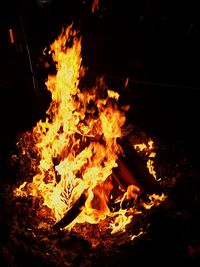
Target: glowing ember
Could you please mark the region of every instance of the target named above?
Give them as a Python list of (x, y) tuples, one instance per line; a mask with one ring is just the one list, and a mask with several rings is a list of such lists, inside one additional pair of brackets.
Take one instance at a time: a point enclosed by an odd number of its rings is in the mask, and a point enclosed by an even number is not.
[[(38, 198), (44, 207), (47, 207), (50, 212), (50, 216), (55, 223), (61, 220), (70, 210), (77, 203), (82, 199), (82, 203), (79, 207), (80, 211), (75, 218), (65, 227), (70, 230), (75, 224), (88, 222), (94, 224), (99, 222), (109, 216), (112, 218), (111, 226), (111, 232), (125, 231), (126, 226), (137, 212), (133, 207), (128, 210), (122, 207), (123, 201), (131, 199), (136, 200), (140, 190), (136, 185), (129, 186), (127, 191), (114, 201), (119, 203), (120, 209), (113, 211), (109, 208), (109, 202), (113, 199), (112, 191), (113, 187), (112, 178), (112, 169), (118, 166), (116, 162), (121, 151), (121, 148), (117, 142), (117, 138), (122, 137), (121, 129), (125, 122), (125, 116), (124, 111), (119, 109), (117, 102), (119, 94), (105, 87), (101, 78), (98, 85), (87, 90), (79, 89), (79, 82), (84, 73), (84, 69), (81, 65), (81, 39), (77, 37), (77, 34), (70, 25), (65, 31), (63, 30), (60, 36), (51, 46), (51, 54), (56, 66), (57, 71), (56, 75), (49, 75), (46, 85), (52, 96), (52, 101), (46, 113), (46, 120), (38, 122), (31, 132), (33, 143), (31, 149), (36, 152), (39, 164), (37, 164), (37, 160), (32, 160), (31, 164), (35, 174), (31, 182), (24, 182), (20, 187), (15, 189), (15, 196), (32, 196)], [(65, 45), (72, 42), (71, 46)], [(23, 136), (30, 135), (28, 132)]]

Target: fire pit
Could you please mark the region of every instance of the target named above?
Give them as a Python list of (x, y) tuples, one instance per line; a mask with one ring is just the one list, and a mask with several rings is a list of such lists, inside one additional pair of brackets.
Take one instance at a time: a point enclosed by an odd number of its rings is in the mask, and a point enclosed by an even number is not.
[[(145, 261), (141, 258), (142, 252), (142, 245), (152, 253), (151, 245), (158, 249), (159, 234), (175, 214), (178, 219), (180, 214), (171, 212), (175, 209), (173, 190), (183, 175), (196, 178), (196, 173), (191, 169), (184, 153), (172, 145), (164, 143), (160, 140), (151, 138), (135, 126), (127, 123), (125, 115), (129, 107), (118, 105), (119, 92), (109, 89), (104, 82), (102, 78), (98, 79), (97, 84), (91, 88), (79, 88), (79, 82), (86, 72), (81, 63), (81, 39), (72, 26), (68, 26), (46, 52), (51, 54), (55, 65), (55, 73), (49, 76), (46, 85), (52, 96), (52, 100), (46, 114), (45, 119), (40, 120), (33, 129), (20, 135), (17, 141), (16, 153), (12, 153), (11, 162), (16, 171), (17, 181), (5, 189), (4, 201), (8, 211), (9, 224), (3, 226), (7, 231), (7, 238), (3, 246), (3, 260), (10, 266), (23, 266), (39, 264), (46, 266), (126, 266), (133, 254), (133, 262)], [(176, 152), (173, 159), (166, 157), (166, 150)], [(156, 242), (152, 242), (152, 233), (157, 236)], [(158, 259), (165, 255), (161, 253)]]

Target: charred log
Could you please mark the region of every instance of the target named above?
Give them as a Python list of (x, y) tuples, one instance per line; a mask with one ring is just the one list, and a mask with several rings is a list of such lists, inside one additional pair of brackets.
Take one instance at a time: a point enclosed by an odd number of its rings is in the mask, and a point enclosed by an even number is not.
[(118, 160), (117, 161), (118, 166), (117, 168), (113, 170), (113, 175), (115, 179), (117, 179), (118, 182), (123, 189), (126, 190), (129, 185), (136, 185), (142, 189), (142, 188), (135, 177), (134, 176), (131, 170), (127, 166), (123, 160), (124, 159), (120, 156)]
[(70, 224), (81, 212), (81, 208), (84, 206), (86, 199), (87, 199), (85, 194), (83, 193), (82, 193), (78, 200), (75, 203), (67, 212), (63, 218), (55, 224), (54, 224), (53, 228), (56, 229), (63, 228)]
[(123, 180), (124, 181), (119, 181), (123, 184), (130, 185), (130, 184), (134, 184), (138, 186), (143, 189), (146, 193), (155, 193), (160, 194), (161, 190), (160, 186), (153, 176), (154, 175), (150, 174), (145, 161), (141, 158), (132, 145), (129, 140), (127, 136), (122, 139), (118, 141), (122, 147), (123, 151), (123, 155), (120, 155), (118, 161), (118, 167), (120, 175), (120, 176)]

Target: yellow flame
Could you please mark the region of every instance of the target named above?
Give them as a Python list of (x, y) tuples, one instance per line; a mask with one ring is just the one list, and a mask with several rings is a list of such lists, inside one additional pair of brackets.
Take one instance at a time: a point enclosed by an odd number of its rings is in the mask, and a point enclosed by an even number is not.
[[(139, 213), (134, 208), (126, 209), (121, 207), (124, 200), (131, 200), (136, 201), (140, 190), (136, 185), (130, 185), (124, 195), (119, 197), (120, 209), (112, 213), (109, 207), (109, 202), (113, 197), (112, 192), (113, 186), (111, 177), (113, 168), (117, 167), (117, 159), (122, 150), (116, 140), (122, 136), (122, 127), (125, 122), (125, 115), (123, 110), (118, 108), (117, 100), (119, 99), (119, 94), (109, 89), (105, 89), (102, 77), (99, 81), (99, 84), (87, 90), (79, 88), (79, 83), (85, 71), (81, 64), (82, 60), (81, 55), (81, 38), (78, 38), (78, 33), (72, 29), (72, 25), (63, 31), (50, 47), (50, 52), (55, 63), (56, 70), (56, 74), (49, 76), (46, 84), (47, 88), (51, 93), (52, 100), (46, 114), (46, 121), (40, 120), (33, 129), (31, 133), (25, 133), (32, 136), (34, 141), (31, 149), (36, 153), (40, 164), (36, 164), (37, 160), (32, 160), (32, 166), (35, 171), (35, 174), (31, 182), (25, 182), (18, 188), (16, 188), (14, 194), (17, 196), (34, 196), (40, 199), (44, 206), (48, 207), (51, 211), (52, 219), (56, 222), (62, 219), (65, 215), (78, 201), (84, 194), (85, 202), (79, 207), (80, 213), (65, 228), (70, 229), (77, 223), (97, 223), (101, 220), (104, 220), (107, 216), (111, 216), (112, 220), (110, 226), (112, 234), (125, 230), (127, 225), (131, 222), (133, 215)], [(153, 151), (153, 143), (150, 139), (148, 145), (135, 145), (141, 150), (146, 149), (151, 151), (151, 158), (156, 155)], [(159, 203), (155, 196), (151, 196), (150, 200)], [(153, 165), (149, 163), (149, 170)], [(144, 207), (148, 208), (149, 203)]]
[(142, 231), (139, 232), (139, 233), (135, 235), (131, 235), (130, 240), (133, 240), (143, 234), (145, 233)]
[(118, 213), (116, 218), (115, 219), (114, 223), (111, 223), (110, 226), (112, 229), (111, 234), (114, 234), (120, 232), (125, 232), (126, 228), (127, 225), (131, 222), (133, 215), (129, 215), (129, 216), (126, 215), (127, 211), (122, 209), (121, 208), (120, 213)]
[[(56, 221), (60, 220), (66, 213), (68, 209), (74, 205), (84, 191), (86, 192), (87, 198), (80, 214), (68, 228), (78, 222), (80, 223), (84, 222), (97, 223), (111, 213), (107, 205), (109, 200), (111, 188), (111, 184), (106, 182), (107, 178), (112, 174), (113, 167), (117, 167), (116, 161), (121, 149), (117, 142), (117, 138), (121, 136), (121, 128), (125, 121), (125, 117), (124, 112), (120, 111), (117, 106), (118, 93), (111, 90), (107, 90), (107, 98), (101, 96), (101, 94), (105, 95), (104, 89), (97, 86), (86, 91), (79, 90), (79, 80), (84, 71), (81, 65), (81, 39), (77, 37), (77, 34), (70, 25), (66, 30), (62, 32), (58, 39), (51, 46), (51, 54), (56, 65), (57, 75), (49, 75), (46, 85), (52, 96), (52, 101), (47, 111), (47, 116), (46, 121), (39, 121), (34, 129), (32, 133), (36, 142), (36, 146), (41, 163), (37, 167), (37, 172), (31, 183), (25, 183), (16, 190), (16, 195), (25, 194), (40, 197), (43, 201), (43, 205), (47, 206), (53, 211), (53, 215)], [(73, 43), (71, 47), (66, 46), (67, 41), (72, 39)]]
[(154, 162), (153, 158), (157, 157), (156, 156), (156, 152), (154, 150), (153, 152), (154, 146), (154, 142), (150, 139), (148, 142), (148, 144), (143, 143), (141, 144), (135, 144), (134, 147), (138, 152), (144, 151), (145, 153), (148, 157), (148, 159), (146, 165), (148, 169), (150, 174), (152, 174), (155, 179), (158, 180), (156, 172), (154, 168)]
[(163, 192), (161, 195), (153, 194), (148, 196), (149, 201), (148, 203), (144, 202), (143, 204), (144, 208), (149, 209), (153, 208), (151, 207), (153, 206), (157, 206), (161, 204), (161, 202), (163, 202), (167, 197)]
[(135, 144), (134, 147), (137, 151), (142, 151), (146, 149), (147, 149), (147, 145), (144, 143), (140, 144)]

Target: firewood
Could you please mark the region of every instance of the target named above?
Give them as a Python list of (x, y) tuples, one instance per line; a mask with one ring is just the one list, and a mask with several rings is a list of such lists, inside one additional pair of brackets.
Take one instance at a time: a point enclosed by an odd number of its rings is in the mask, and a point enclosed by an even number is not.
[(136, 185), (140, 187), (140, 185), (134, 176), (130, 169), (131, 168), (128, 168), (123, 159), (122, 156), (120, 156), (117, 161), (118, 167), (114, 172), (115, 174), (115, 176), (117, 176), (119, 181), (122, 186), (123, 184), (123, 188), (127, 188), (130, 185)]
[[(120, 192), (124, 191), (125, 192), (130, 185), (134, 185), (139, 188), (138, 195), (140, 195), (143, 193), (162, 193), (159, 185), (155, 179), (152, 174), (150, 174), (147, 167), (145, 162), (138, 154), (126, 136), (124, 139), (119, 142), (122, 147), (123, 151), (123, 155), (120, 155), (117, 161), (118, 167), (113, 170), (112, 176), (117, 183), (121, 190), (112, 194), (115, 196), (112, 202), (114, 203), (114, 199), (116, 199)], [(65, 215), (61, 220), (54, 225), (53, 229), (63, 228), (68, 225), (80, 214), (81, 210), (85, 203), (86, 196), (84, 192), (71, 208)]]
[(119, 181), (123, 184), (124, 183), (128, 184), (132, 184), (130, 183), (137, 185), (141, 188), (146, 192), (149, 193), (156, 193), (160, 194), (161, 190), (160, 186), (153, 176), (154, 175), (150, 174), (145, 161), (141, 158), (132, 145), (129, 140), (128, 137), (124, 137), (123, 139), (119, 140), (119, 142), (123, 150), (123, 155), (120, 155), (118, 161), (118, 166), (120, 174), (121, 178), (122, 176), (123, 181)]
[(53, 228), (56, 230), (57, 229), (66, 227), (68, 225), (80, 214), (81, 210), (81, 209), (85, 204), (86, 198), (87, 200), (85, 193), (82, 193), (78, 200), (77, 200), (74, 204), (67, 212), (62, 219), (55, 224), (54, 224)]

